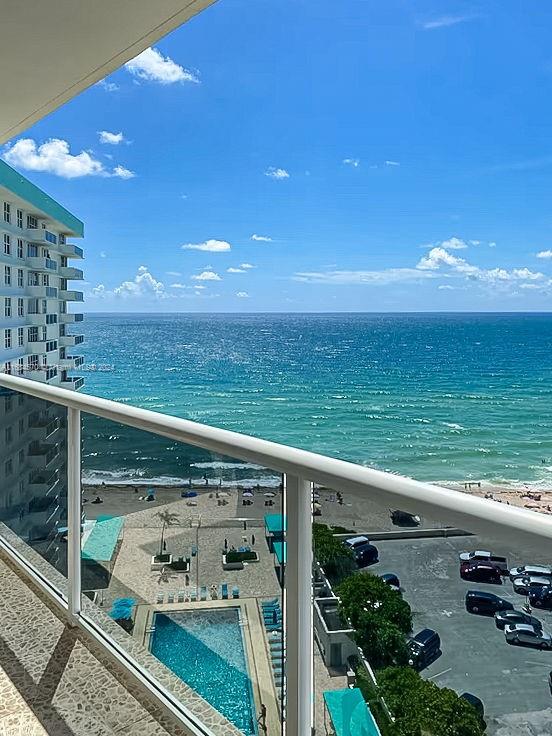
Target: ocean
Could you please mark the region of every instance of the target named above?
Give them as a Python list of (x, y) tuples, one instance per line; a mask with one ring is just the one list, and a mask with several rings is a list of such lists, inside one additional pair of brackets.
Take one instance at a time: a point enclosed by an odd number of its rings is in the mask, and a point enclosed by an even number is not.
[[(508, 486), (530, 485), (543, 489), (552, 488), (552, 315), (540, 314), (88, 314), (82, 327), (86, 339), (82, 351), (87, 361), (84, 392), (311, 450), (425, 481), (458, 482), (479, 481)], [(237, 463), (101, 420), (85, 417), (83, 460), (87, 482), (150, 482), (174, 484), (206, 476), (213, 481), (278, 483), (278, 479), (247, 463)]]

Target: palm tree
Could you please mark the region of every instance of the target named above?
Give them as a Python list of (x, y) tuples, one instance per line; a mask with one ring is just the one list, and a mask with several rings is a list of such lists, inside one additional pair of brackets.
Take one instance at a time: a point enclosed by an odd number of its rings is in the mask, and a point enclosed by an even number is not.
[(161, 557), (163, 555), (164, 543), (164, 537), (166, 528), (173, 526), (179, 523), (179, 517), (177, 513), (171, 512), (167, 510), (156, 512), (155, 516), (162, 520), (162, 528), (159, 553), (158, 557)]

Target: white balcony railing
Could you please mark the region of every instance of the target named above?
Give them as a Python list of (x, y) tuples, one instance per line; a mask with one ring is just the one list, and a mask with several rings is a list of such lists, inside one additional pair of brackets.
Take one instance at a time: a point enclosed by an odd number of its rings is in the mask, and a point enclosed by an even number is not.
[[(284, 596), (286, 704), (284, 722), (285, 733), (290, 736), (306, 736), (311, 733), (313, 692), (313, 615), (311, 530), (312, 516), (312, 483), (354, 494), (364, 494), (367, 500), (433, 518), (445, 518), (459, 527), (509, 542), (514, 535), (519, 543), (551, 542), (552, 538), (552, 520), (546, 515), (469, 495), (294, 448), (95, 397), (84, 395), (13, 376), (0, 375), (0, 386), (67, 408), (67, 447), (68, 523), (68, 602), (53, 596), (52, 589), (7, 541), (0, 537), (0, 545), (18, 568), (31, 577), (57, 604), (65, 609), (70, 621), (83, 629), (123, 665), (159, 703), (180, 719), (189, 733), (216, 736), (210, 727), (200, 722), (145, 669), (81, 611), (80, 545), (82, 511), (81, 504), (81, 411), (212, 452), (269, 468), (284, 474), (285, 501), (287, 520), (287, 557)], [(49, 480), (36, 477), (45, 484)]]

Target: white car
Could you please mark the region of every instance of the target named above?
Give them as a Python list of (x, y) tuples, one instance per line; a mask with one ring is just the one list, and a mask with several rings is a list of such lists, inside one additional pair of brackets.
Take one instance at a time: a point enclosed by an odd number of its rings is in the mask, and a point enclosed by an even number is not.
[(538, 630), (530, 624), (507, 624), (504, 630), (506, 640), (509, 644), (513, 644), (523, 646), (529, 646), (541, 649), (552, 649), (552, 637), (549, 633)]
[(512, 579), (512, 584), (515, 592), (522, 595), (528, 595), (530, 589), (534, 590), (538, 588), (547, 587), (551, 586), (551, 579), (547, 577), (543, 577), (534, 575), (523, 575)]
[(549, 577), (552, 577), (552, 567), (541, 565), (524, 565), (510, 569), (509, 574), (511, 578), (530, 575)]
[(355, 537), (349, 538), (343, 541), (348, 546), (353, 550), (364, 545), (369, 544), (369, 539), (365, 536), (359, 536)]

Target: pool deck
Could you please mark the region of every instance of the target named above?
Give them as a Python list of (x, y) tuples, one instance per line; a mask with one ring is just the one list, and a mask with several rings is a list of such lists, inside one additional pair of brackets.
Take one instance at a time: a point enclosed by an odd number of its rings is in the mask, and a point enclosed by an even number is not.
[(266, 734), (270, 736), (281, 733), (281, 726), (278, 699), (272, 676), (269, 648), (264, 631), (264, 626), (256, 598), (241, 598), (226, 600), (217, 599), (213, 600), (170, 604), (139, 605), (136, 609), (134, 635), (146, 649), (149, 649), (154, 617), (155, 613), (175, 613), (181, 611), (192, 611), (231, 608), (239, 608), (247, 659), (254, 697), (256, 714), (258, 717), (263, 703), (267, 710), (266, 727)]

